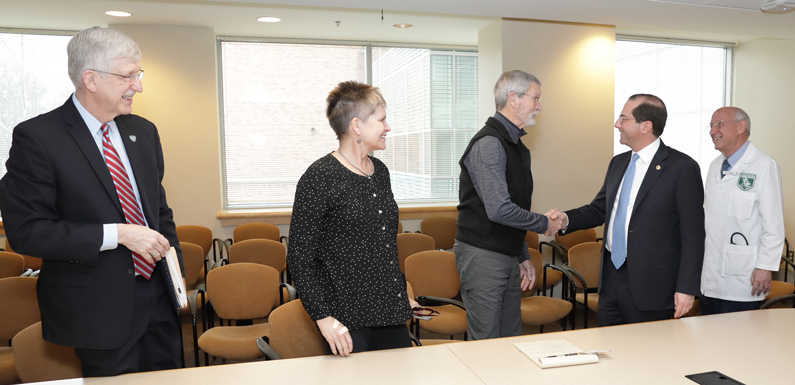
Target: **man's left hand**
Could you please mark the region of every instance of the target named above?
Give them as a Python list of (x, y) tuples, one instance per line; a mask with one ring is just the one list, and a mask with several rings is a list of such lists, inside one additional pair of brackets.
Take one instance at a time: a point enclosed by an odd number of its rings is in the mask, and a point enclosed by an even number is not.
[(772, 273), (771, 271), (759, 269), (755, 268), (752, 273), (750, 278), (752, 289), (752, 295), (756, 296), (760, 296), (765, 295), (770, 291), (772, 278)]
[(675, 309), (674, 318), (679, 318), (686, 314), (692, 307), (695, 299), (693, 295), (684, 294), (682, 293), (676, 292), (674, 297)]
[(536, 277), (536, 273), (532, 264), (530, 260), (526, 260), (519, 264), (521, 280), (521, 290), (524, 291), (531, 289), (534, 285)]

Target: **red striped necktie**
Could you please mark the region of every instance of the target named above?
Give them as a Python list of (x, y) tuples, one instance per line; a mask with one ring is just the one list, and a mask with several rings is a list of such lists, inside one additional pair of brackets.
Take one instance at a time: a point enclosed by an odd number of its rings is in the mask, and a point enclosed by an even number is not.
[[(101, 128), (103, 136), (103, 152), (106, 164), (113, 180), (114, 185), (122, 207), (127, 224), (132, 224), (145, 226), (145, 222), (142, 213), (142, 211), (135, 197), (130, 180), (123, 164), (116, 150), (110, 142), (109, 133), (109, 124), (103, 124)], [(133, 252), (132, 255), (135, 268), (135, 271), (146, 279), (150, 279), (154, 266), (148, 262), (138, 254)]]

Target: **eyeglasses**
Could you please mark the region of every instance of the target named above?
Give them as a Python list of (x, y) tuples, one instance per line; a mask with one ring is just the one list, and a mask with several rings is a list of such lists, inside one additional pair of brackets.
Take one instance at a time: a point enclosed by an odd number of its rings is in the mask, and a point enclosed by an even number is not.
[[(725, 122), (721, 120), (716, 122), (708, 124), (708, 128), (712, 129), (713, 128), (717, 128), (719, 129), (724, 126), (726, 122)], [(738, 122), (741, 120), (732, 120), (734, 121), (729, 121), (732, 122)]]
[(433, 316), (438, 316), (439, 312), (433, 309), (429, 308), (417, 307), (412, 308), (412, 309), (415, 316), (420, 316), (424, 317)]
[(621, 125), (623, 125), (623, 123), (630, 120), (634, 120), (635, 122), (640, 123), (644, 121), (648, 121), (647, 119), (643, 119), (633, 118), (627, 117), (623, 115), (620, 115), (618, 118), (620, 126)]
[[(537, 96), (537, 97), (531, 99), (537, 104), (540, 103), (541, 99), (541, 96)], [(519, 93), (521, 94), (516, 94), (520, 97), (526, 96), (528, 94), (524, 93)]]
[(137, 73), (128, 75), (123, 75), (104, 71), (93, 69), (89, 69), (92, 71), (117, 76), (126, 80), (127, 83), (129, 84), (133, 83), (136, 79), (141, 80), (142, 80), (144, 74), (144, 70), (140, 69)]

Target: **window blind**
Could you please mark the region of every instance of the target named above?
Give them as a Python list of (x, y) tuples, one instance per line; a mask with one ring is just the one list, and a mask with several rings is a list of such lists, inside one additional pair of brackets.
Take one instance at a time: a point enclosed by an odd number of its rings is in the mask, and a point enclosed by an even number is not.
[(6, 173), (5, 165), (11, 145), (13, 128), (21, 122), (51, 110), (63, 104), (73, 91), (74, 87), (68, 77), (66, 45), (72, 36), (6, 33), (0, 33), (0, 178)]

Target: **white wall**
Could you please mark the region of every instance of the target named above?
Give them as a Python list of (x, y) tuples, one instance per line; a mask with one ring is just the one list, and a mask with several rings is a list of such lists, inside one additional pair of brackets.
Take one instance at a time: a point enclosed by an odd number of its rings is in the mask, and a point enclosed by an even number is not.
[(795, 189), (795, 152), (792, 147), (795, 142), (795, 121), (792, 110), (795, 105), (795, 71), (795, 40), (771, 39), (761, 39), (740, 44), (735, 50), (734, 105), (744, 109), (750, 116), (752, 123), (751, 135), (750, 139), (754, 145), (775, 158), (781, 170), (784, 199), (784, 215), (787, 238), (791, 241), (795, 241), (795, 198), (792, 193)]

